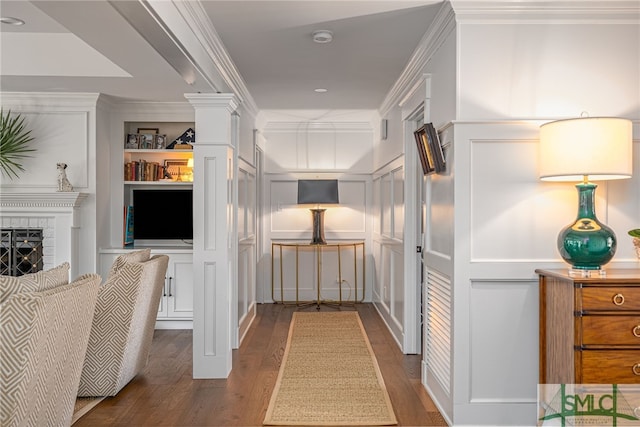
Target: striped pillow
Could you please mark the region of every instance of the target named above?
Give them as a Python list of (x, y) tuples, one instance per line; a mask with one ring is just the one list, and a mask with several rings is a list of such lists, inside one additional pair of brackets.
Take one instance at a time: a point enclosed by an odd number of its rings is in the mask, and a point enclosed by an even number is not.
[(141, 250), (135, 251), (120, 255), (115, 259), (109, 272), (107, 280), (117, 273), (119, 269), (123, 267), (126, 263), (133, 262), (146, 262), (150, 257), (151, 248), (147, 248)]
[(47, 290), (69, 283), (69, 272), (70, 266), (67, 261), (58, 266), (51, 269), (16, 277), (0, 275), (0, 303), (4, 302), (7, 298), (16, 293), (27, 292), (34, 292)]

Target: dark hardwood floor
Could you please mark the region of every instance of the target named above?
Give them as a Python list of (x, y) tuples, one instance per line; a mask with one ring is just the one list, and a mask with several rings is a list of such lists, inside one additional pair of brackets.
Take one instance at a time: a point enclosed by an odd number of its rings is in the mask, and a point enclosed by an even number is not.
[[(276, 379), (285, 347), (291, 317), (296, 308), (275, 304), (258, 305), (258, 314), (241, 347), (233, 353), (233, 369), (228, 379), (214, 380), (192, 380), (192, 334), (190, 330), (156, 330), (149, 362), (143, 374), (139, 375), (115, 397), (106, 399), (75, 423), (73, 427), (94, 426), (261, 426)], [(371, 304), (358, 304), (356, 308), (361, 317), (384, 378), (399, 424), (403, 426), (447, 426), (420, 382), (420, 355), (403, 355)], [(322, 310), (335, 310), (334, 308), (322, 306)]]

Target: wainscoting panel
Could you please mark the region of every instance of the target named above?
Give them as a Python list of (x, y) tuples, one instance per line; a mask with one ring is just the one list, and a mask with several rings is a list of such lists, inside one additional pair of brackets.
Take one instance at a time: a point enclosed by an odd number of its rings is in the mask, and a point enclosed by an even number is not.
[[(577, 210), (577, 193), (573, 183), (544, 183), (539, 180), (537, 158), (538, 144), (536, 140), (514, 140), (510, 139), (492, 140), (477, 139), (471, 141), (471, 261), (489, 261), (525, 259), (553, 259), (558, 257), (555, 242), (558, 232), (575, 218)], [(596, 205), (599, 217), (606, 218), (606, 200), (597, 200)], [(606, 195), (605, 186), (598, 189), (599, 199)], [(517, 162), (512, 159), (531, 159)]]
[[(536, 387), (538, 376), (538, 287), (538, 281), (491, 281), (481, 282), (473, 281), (471, 285), (470, 308), (470, 350), (471, 374), (470, 381), (470, 403), (530, 403), (536, 401)], [(500, 307), (500, 310), (488, 310), (487, 307)]]

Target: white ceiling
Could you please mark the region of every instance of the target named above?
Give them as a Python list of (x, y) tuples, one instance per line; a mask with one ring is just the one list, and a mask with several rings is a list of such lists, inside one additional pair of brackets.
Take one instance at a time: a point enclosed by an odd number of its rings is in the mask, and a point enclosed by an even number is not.
[[(440, 7), (441, 1), (291, 0), (280, 1), (262, 0), (201, 0), (202, 5), (259, 109), (377, 109), (402, 71)], [(183, 94), (189, 92), (210, 92), (215, 90), (198, 77), (191, 85), (183, 79), (191, 65), (137, 1), (74, 0), (70, 1), (15, 1), (1, 0), (0, 15), (18, 17), (27, 22), (19, 28), (2, 24), (0, 28), (0, 91), (40, 91), (99, 92), (123, 99), (163, 101), (184, 101)], [(310, 33), (320, 29), (333, 31), (334, 40), (327, 44), (315, 44)], [(327, 88), (327, 93), (315, 93), (314, 88)]]

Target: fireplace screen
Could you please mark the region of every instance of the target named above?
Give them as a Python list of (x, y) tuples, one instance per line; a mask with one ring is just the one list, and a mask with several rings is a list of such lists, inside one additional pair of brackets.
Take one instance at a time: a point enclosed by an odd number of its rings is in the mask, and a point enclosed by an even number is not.
[(14, 276), (18, 276), (39, 271), (43, 269), (43, 233), (42, 229), (0, 229), (0, 274)]

